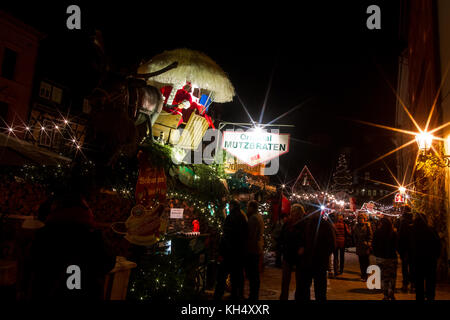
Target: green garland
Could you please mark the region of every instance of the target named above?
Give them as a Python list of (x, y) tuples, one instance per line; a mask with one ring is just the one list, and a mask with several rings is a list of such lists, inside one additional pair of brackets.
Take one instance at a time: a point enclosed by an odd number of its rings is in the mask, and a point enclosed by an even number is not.
[(144, 255), (137, 268), (130, 276), (130, 284), (128, 292), (127, 299), (138, 301), (168, 300), (173, 301), (177, 300), (191, 293), (185, 285), (186, 274), (184, 272), (181, 261), (177, 260), (170, 255), (166, 255), (161, 253), (150, 255)]

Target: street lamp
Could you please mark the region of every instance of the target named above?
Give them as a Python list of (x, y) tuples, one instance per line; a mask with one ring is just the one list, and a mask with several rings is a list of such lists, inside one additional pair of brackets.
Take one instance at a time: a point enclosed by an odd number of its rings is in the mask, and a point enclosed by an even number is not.
[(442, 155), (442, 159), (435, 159), (429, 152), (432, 146), (433, 140), (437, 138), (428, 132), (421, 132), (417, 134), (415, 138), (419, 148), (420, 154), (419, 160), (424, 161), (431, 160), (435, 164), (440, 167), (450, 167), (450, 155)]
[(433, 135), (427, 132), (422, 132), (416, 135), (416, 141), (418, 145), (419, 150), (423, 153), (424, 153), (428, 152), (431, 147), (434, 137)]

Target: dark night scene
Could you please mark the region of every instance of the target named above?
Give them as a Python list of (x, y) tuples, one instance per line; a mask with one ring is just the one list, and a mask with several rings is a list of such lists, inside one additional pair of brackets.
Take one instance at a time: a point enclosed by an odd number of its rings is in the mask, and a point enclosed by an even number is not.
[(29, 302), (75, 301), (80, 302), (118, 301), (160, 311), (172, 318), (258, 315), (273, 317), (290, 311), (299, 313), (304, 303), (338, 301), (352, 306), (368, 300), (392, 307), (398, 301), (450, 300), (450, 0), (246, 2), (70, 1), (3, 1), (0, 5), (0, 296), (2, 301)]

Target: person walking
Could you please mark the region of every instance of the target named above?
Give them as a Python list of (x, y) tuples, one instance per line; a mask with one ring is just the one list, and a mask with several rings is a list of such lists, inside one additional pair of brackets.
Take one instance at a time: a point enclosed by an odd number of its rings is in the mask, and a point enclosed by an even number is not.
[(372, 234), (371, 228), (367, 222), (367, 216), (363, 213), (359, 213), (357, 218), (357, 222), (354, 227), (353, 232), (354, 241), (356, 248), (356, 254), (358, 255), (360, 267), (361, 276), (361, 280), (365, 282), (367, 279), (367, 268), (369, 265), (369, 258), (371, 250)]
[(347, 235), (351, 234), (347, 224), (344, 223), (344, 218), (342, 214), (337, 214), (337, 220), (334, 225), (336, 232), (336, 248), (333, 254), (334, 275), (337, 276), (343, 273), (344, 269), (345, 261), (345, 244)]
[(250, 201), (247, 208), (248, 228), (248, 238), (247, 247), (248, 249), (246, 263), (246, 274), (249, 281), (249, 300), (254, 301), (258, 300), (259, 296), (260, 281), (259, 262), (263, 253), (264, 241), (263, 237), (264, 233), (264, 222), (262, 217), (258, 212), (258, 203), (255, 201)]
[(382, 291), (383, 289), (384, 296), (383, 300), (395, 300), (395, 288), (397, 272), (397, 235), (390, 220), (386, 217), (383, 217), (378, 225), (373, 237), (373, 251), (376, 258), (376, 264), (380, 267), (381, 271)]
[[(299, 279), (298, 268), (295, 267), (298, 263), (298, 250), (299, 234), (298, 225), (302, 218), (304, 217), (305, 213), (303, 206), (299, 204), (294, 204), (291, 208), (291, 214), (287, 221), (283, 226), (281, 233), (280, 242), (283, 257), (282, 272), (282, 284), (280, 300), (288, 300), (289, 294), (289, 286), (290, 284), (292, 271), (296, 268), (296, 282)], [(297, 298), (298, 291), (296, 291), (296, 296)]]
[(323, 218), (323, 213), (316, 211), (311, 214), (299, 223), (299, 239), (298, 246), (299, 262), (297, 266), (299, 268), (298, 272), (299, 278), (297, 282), (297, 291), (296, 298), (302, 301), (306, 301), (310, 300), (310, 289), (313, 279), (314, 283), (315, 300), (320, 301), (326, 301), (327, 285), (327, 272), (330, 254), (335, 250), (336, 242), (335, 230), (329, 221)]
[(398, 241), (398, 251), (400, 256), (402, 268), (402, 286), (401, 290), (405, 293), (408, 292), (408, 287), (410, 284), (410, 293), (415, 293), (414, 273), (412, 261), (411, 244), (413, 233), (412, 229), (413, 227), (413, 221), (411, 212), (409, 207), (406, 207), (401, 217), (399, 222)]
[(414, 220), (412, 230), (414, 237), (412, 237), (411, 245), (412, 261), (414, 270), (414, 274), (416, 294), (416, 300), (422, 301), (426, 298), (428, 300), (435, 300), (436, 277), (437, 261), (440, 255), (441, 246), (440, 239), (436, 231), (428, 225), (426, 215), (418, 213)]
[(227, 277), (230, 273), (232, 290), (231, 297), (232, 300), (242, 300), (243, 296), (244, 274), (244, 263), (247, 251), (248, 231), (248, 223), (246, 215), (240, 210), (240, 203), (236, 200), (230, 201), (230, 214), (226, 217), (223, 228), (223, 234), (219, 246), (219, 255), (218, 260), (220, 264), (219, 266), (217, 282), (214, 294), (214, 300), (221, 300), (224, 294)]

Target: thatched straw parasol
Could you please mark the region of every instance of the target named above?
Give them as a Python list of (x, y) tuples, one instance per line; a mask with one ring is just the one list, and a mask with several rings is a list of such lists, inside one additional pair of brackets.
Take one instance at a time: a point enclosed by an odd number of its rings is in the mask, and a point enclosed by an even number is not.
[(138, 74), (155, 72), (165, 67), (174, 62), (178, 62), (178, 66), (164, 73), (151, 78), (148, 82), (157, 82), (165, 84), (174, 84), (183, 85), (187, 80), (203, 89), (213, 92), (215, 102), (227, 102), (232, 101), (235, 91), (233, 86), (224, 71), (209, 57), (203, 53), (198, 51), (182, 48), (184, 49), (177, 49), (164, 52), (155, 56), (149, 61), (141, 65), (138, 69)]

